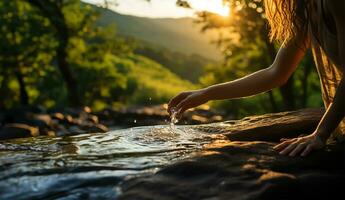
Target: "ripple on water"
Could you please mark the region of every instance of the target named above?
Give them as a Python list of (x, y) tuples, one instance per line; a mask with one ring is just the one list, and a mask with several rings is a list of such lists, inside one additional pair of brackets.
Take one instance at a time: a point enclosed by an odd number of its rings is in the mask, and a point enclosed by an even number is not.
[(112, 131), (104, 134), (88, 134), (64, 137), (46, 137), (28, 138), (5, 141), (0, 144), (0, 199), (40, 199), (44, 198), (57, 199), (68, 199), (91, 198), (114, 199), (120, 191), (118, 186), (122, 179), (149, 173), (154, 173), (161, 167), (175, 161), (189, 157), (192, 153), (200, 150), (206, 144), (213, 140), (214, 136), (203, 133), (187, 126), (177, 126), (173, 129), (169, 126), (155, 126), (151, 127), (139, 127), (128, 129)]

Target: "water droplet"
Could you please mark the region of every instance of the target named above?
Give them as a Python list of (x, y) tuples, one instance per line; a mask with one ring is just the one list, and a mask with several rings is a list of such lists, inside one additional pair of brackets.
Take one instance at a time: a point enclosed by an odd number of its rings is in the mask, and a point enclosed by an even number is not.
[(175, 124), (178, 123), (178, 119), (176, 118), (178, 113), (178, 112), (176, 108), (172, 108), (171, 111), (170, 126), (170, 127), (173, 131), (177, 130), (175, 128)]

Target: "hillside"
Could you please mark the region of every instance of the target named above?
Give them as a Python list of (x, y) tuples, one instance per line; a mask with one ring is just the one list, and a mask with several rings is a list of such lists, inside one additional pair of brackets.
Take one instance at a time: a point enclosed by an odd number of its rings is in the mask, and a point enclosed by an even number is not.
[(167, 48), (171, 50), (186, 54), (198, 54), (206, 58), (214, 60), (221, 60), (221, 54), (214, 44), (211, 44), (211, 40), (218, 36), (214, 33), (205, 34), (200, 32), (200, 25), (195, 24), (192, 18), (184, 18), (174, 19), (164, 18), (160, 19), (139, 17), (120, 14), (110, 10), (96, 7), (96, 8), (100, 13), (100, 17), (96, 24), (101, 26), (105, 26), (113, 24), (116, 24), (117, 34), (124, 36), (128, 36), (163, 47)]
[(134, 52), (135, 53), (144, 56), (153, 60), (159, 63), (180, 77), (189, 81), (193, 83), (199, 83), (200, 77), (204, 75), (205, 71), (205, 67), (211, 64), (215, 64), (215, 61), (206, 58), (198, 55), (192, 54), (194, 55), (188, 55), (183, 53), (170, 51), (169, 49), (163, 47), (159, 48), (159, 47), (144, 43), (138, 46)]
[(127, 101), (130, 105), (160, 103), (164, 103), (179, 92), (186, 90), (194, 89), (196, 85), (194, 85), (188, 81), (182, 79), (158, 63), (152, 60), (142, 56), (138, 55), (129, 55), (121, 57), (113, 56), (112, 61), (116, 70), (122, 72), (123, 76), (127, 77), (126, 90)]

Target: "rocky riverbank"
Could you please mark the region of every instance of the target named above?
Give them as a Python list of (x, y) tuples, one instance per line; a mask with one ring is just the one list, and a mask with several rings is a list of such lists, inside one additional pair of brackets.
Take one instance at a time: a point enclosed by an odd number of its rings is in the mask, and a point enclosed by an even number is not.
[(306, 110), (249, 117), (239, 120), (230, 121), (197, 127), (198, 130), (210, 133), (220, 131), (231, 140), (217, 141), (206, 146), (204, 151), (190, 159), (184, 160), (163, 168), (153, 175), (133, 178), (122, 184), (123, 192), (119, 200), (138, 200), (157, 199), (182, 200), (199, 199), (208, 200), (253, 199), (339, 199), (343, 194), (343, 187), (345, 183), (345, 151), (344, 144), (331, 143), (324, 149), (317, 151), (306, 157), (290, 157), (280, 155), (272, 149), (279, 137), (293, 137), (302, 133), (309, 134), (316, 126), (324, 111), (316, 109)]
[(241, 199), (341, 199), (345, 183), (344, 160), (344, 147), (340, 145), (330, 145), (324, 150), (316, 152), (305, 158), (293, 158), (281, 156), (271, 149), (275, 143), (265, 142), (225, 142), (227, 143), (211, 144), (207, 151), (195, 158), (179, 162), (170, 166), (164, 168), (155, 174), (145, 177), (136, 178), (126, 182), (123, 186), (124, 190), (122, 196), (118, 199), (125, 200), (143, 200), (154, 199), (185, 200), (196, 199), (218, 200)]
[[(280, 155), (272, 149), (281, 137), (287, 138), (310, 133), (315, 129), (324, 111), (320, 109), (307, 109), (295, 111), (247, 117), (241, 120), (228, 120), (221, 122), (199, 125), (176, 126), (174, 130), (167, 126), (148, 126), (112, 131), (102, 134), (86, 134), (69, 137), (44, 137), (13, 139), (0, 142), (0, 199), (89, 199), (154, 200), (158, 199), (181, 200), (277, 199), (341, 199), (345, 182), (345, 152), (344, 143), (329, 143), (324, 149), (317, 151), (306, 157), (290, 157)], [(53, 118), (53, 112), (46, 113)], [(77, 120), (79, 115), (74, 118), (70, 112), (73, 120)], [(90, 117), (92, 112), (85, 111)], [(111, 124), (114, 116), (107, 123)]]
[[(169, 119), (168, 113), (166, 111), (166, 105), (157, 105), (153, 106), (132, 107), (125, 109), (118, 110), (112, 109), (106, 109), (98, 112), (94, 112), (88, 107), (47, 110), (42, 107), (26, 107), (13, 109), (4, 111), (0, 111), (0, 139), (4, 139), (30, 137), (42, 135), (55, 136), (73, 135), (87, 133), (102, 133), (106, 132), (112, 127), (122, 127), (124, 128), (138, 126), (145, 126), (163, 124), (167, 124)], [(187, 113), (184, 118), (180, 123), (189, 124), (198, 124), (216, 122), (224, 120), (222, 116), (206, 107), (202, 107)]]

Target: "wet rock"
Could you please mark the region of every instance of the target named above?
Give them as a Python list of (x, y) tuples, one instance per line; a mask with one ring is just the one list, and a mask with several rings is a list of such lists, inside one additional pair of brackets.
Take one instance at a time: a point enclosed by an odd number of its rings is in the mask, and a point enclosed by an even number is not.
[(51, 114), (52, 118), (58, 120), (59, 121), (63, 121), (65, 118), (63, 114), (59, 112)]
[(85, 119), (93, 123), (98, 124), (99, 122), (99, 120), (97, 116), (93, 115), (88, 115), (87, 119)]
[(68, 130), (67, 134), (65, 132), (65, 135), (75, 135), (82, 134), (86, 133), (86, 131), (82, 130), (81, 127), (77, 126), (70, 126), (68, 129)]
[(83, 108), (83, 111), (87, 113), (91, 113), (92, 111), (92, 109), (90, 107), (86, 106)]
[[(34, 134), (29, 134), (29, 132), (25, 132), (25, 134), (16, 134), (21, 131), (8, 130), (6, 127), (7, 133), (1, 132), (4, 136), (0, 138), (8, 138), (27, 137), (40, 135), (57, 136), (70, 135), (96, 132), (101, 133), (108, 131), (108, 128), (102, 124), (100, 124), (97, 116), (91, 114), (92, 110), (88, 107), (80, 108), (75, 108), (63, 109), (60, 111), (56, 109), (47, 113), (46, 111), (39, 107), (37, 108), (26, 107), (22, 108), (13, 109), (3, 112), (0, 116), (1, 124), (2, 126), (9, 125), (14, 123), (27, 125), (29, 127), (37, 127), (39, 131)], [(11, 132), (10, 136), (7, 135)]]
[(52, 122), (52, 118), (47, 114), (40, 114), (28, 113), (26, 119), (16, 120), (16, 122), (26, 124), (32, 126), (37, 127), (42, 131), (49, 128)]
[(195, 126), (195, 130), (211, 133), (225, 133), (230, 140), (217, 140), (205, 146), (203, 151), (193, 158), (177, 162), (163, 168), (154, 174), (141, 177), (135, 177), (126, 181), (122, 185), (122, 194), (119, 198), (120, 200), (163, 199), (177, 200), (184, 199), (215, 199), (219, 200), (238, 199), (316, 199), (325, 198), (329, 199), (338, 198), (343, 195), (343, 187), (345, 183), (345, 148), (344, 143), (329, 143), (325, 149), (319, 150), (306, 157), (290, 157), (280, 155), (271, 148), (278, 143), (269, 140), (276, 141), (278, 137), (291, 137), (315, 129), (318, 122), (324, 111), (319, 109), (309, 109), (292, 112), (288, 112), (249, 117), (242, 120), (234, 120), (226, 122), (200, 126)]
[(53, 136), (57, 136), (56, 132), (51, 130), (47, 130), (49, 131), (44, 132), (45, 135), (53, 137)]
[(25, 137), (29, 137), (38, 136), (39, 134), (39, 129), (36, 127), (29, 126), (25, 124), (22, 124), (15, 123), (11, 124), (6, 124), (0, 131), (0, 139), (7, 139)]
[(101, 124), (84, 123), (84, 124), (79, 127), (87, 133), (104, 133), (110, 130), (105, 126)]
[(210, 124), (197, 127), (198, 131), (211, 132), (221, 132), (225, 134), (230, 140), (245, 141), (254, 141), (258, 140), (265, 141), (279, 141), (281, 137), (289, 138), (298, 136), (304, 134), (308, 134), (314, 131), (316, 127), (324, 113), (324, 109), (316, 108), (311, 109), (304, 109), (296, 111), (276, 113), (257, 116), (252, 116), (244, 118), (240, 120), (232, 120), (226, 121), (219, 125)]
[(67, 123), (71, 124), (75, 124), (73, 119), (72, 115), (68, 115), (70, 114), (66, 115), (65, 116), (64, 121)]
[(207, 123), (208, 119), (205, 117), (200, 116), (196, 115), (192, 115), (191, 118), (194, 122), (195, 121), (203, 123)]

